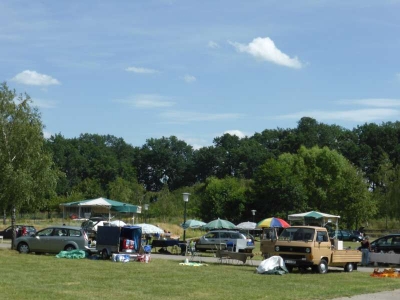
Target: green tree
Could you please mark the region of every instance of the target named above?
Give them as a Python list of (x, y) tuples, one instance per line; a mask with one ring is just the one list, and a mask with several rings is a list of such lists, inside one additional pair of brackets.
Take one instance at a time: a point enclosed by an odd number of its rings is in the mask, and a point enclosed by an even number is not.
[(362, 219), (366, 220), (374, 215), (376, 211), (376, 203), (371, 198), (371, 194), (368, 189), (368, 185), (361, 171), (356, 168), (346, 159), (336, 151), (330, 150), (326, 147), (322, 148), (314, 147), (310, 149), (301, 146), (297, 154), (283, 154), (276, 160), (270, 160), (259, 169), (252, 185), (251, 194), (256, 206), (257, 211), (264, 213), (268, 216), (307, 210), (314, 210), (341, 215), (343, 220), (348, 226), (352, 226)]
[(165, 183), (171, 191), (183, 186), (188, 186), (194, 184), (195, 180), (195, 176), (193, 172), (193, 151), (192, 146), (186, 144), (186, 142), (178, 140), (174, 135), (168, 138), (164, 137), (160, 139), (148, 139), (145, 145), (141, 147), (137, 156), (135, 159), (135, 164), (138, 168), (138, 181), (146, 186), (146, 190), (156, 192), (164, 188)]
[(117, 179), (111, 182), (107, 185), (108, 190), (107, 194), (110, 199), (133, 204), (138, 205), (143, 205), (143, 199), (145, 194), (145, 190), (142, 185), (140, 185), (135, 181), (129, 181), (119, 177)]
[(201, 215), (204, 220), (208, 220), (210, 221), (217, 218), (226, 219), (234, 223), (236, 222), (240, 222), (242, 219), (250, 209), (247, 202), (248, 200), (246, 193), (249, 187), (249, 181), (232, 177), (227, 177), (223, 179), (219, 179), (214, 177), (210, 177), (206, 181), (202, 195), (201, 208)]
[(15, 91), (9, 89), (5, 82), (0, 87), (0, 166), (1, 170), (0, 175), (0, 204), (4, 209), (12, 209), (12, 226), (14, 226), (15, 220), (15, 212), (27, 207), (42, 208), (46, 203), (54, 194), (56, 184), (57, 172), (53, 167), (52, 157), (44, 148), (43, 126), (41, 121), (40, 114), (37, 108), (31, 106), (31, 100), (29, 96), (25, 94), (17, 95)]
[(287, 153), (281, 155), (276, 159), (271, 159), (262, 165), (256, 173), (253, 180), (250, 191), (250, 197), (253, 199), (254, 207), (257, 211), (257, 214), (266, 218), (275, 216), (287, 218), (287, 214), (304, 211), (307, 207), (307, 190), (304, 184), (305, 169), (302, 160), (296, 155)]

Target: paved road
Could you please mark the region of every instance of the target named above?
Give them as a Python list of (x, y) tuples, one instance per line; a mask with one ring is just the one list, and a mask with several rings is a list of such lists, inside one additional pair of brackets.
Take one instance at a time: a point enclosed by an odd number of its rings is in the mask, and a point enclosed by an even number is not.
[[(375, 300), (373, 299), (380, 300), (387, 300), (400, 299), (400, 288), (399, 290), (380, 292), (378, 293), (364, 294), (351, 297), (346, 297), (331, 299), (334, 300)], [(152, 253), (151, 256), (152, 258), (161, 259), (167, 259), (179, 261), (184, 261), (187, 257), (179, 255), (175, 255), (157, 254)], [(218, 263), (219, 259), (215, 257), (201, 257), (202, 262), (209, 263)], [(373, 267), (358, 267), (358, 271), (372, 273), (374, 269)], [(8, 240), (1, 243), (0, 241), (0, 248), (6, 249), (10, 249), (11, 245)], [(261, 261), (257, 260), (253, 260), (251, 261), (249, 260), (245, 263), (248, 265), (254, 265), (255, 269), (259, 265)], [(197, 261), (197, 258), (194, 259)]]

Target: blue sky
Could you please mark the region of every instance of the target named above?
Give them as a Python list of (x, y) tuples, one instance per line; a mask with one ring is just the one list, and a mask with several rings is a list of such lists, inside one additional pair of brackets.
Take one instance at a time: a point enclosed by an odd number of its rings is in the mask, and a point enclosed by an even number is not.
[(400, 0), (308, 1), (304, 0), (286, 1), (201, 0), (59, 1), (27, 1), (9, 0), (0, 2), (0, 79), (19, 92), (27, 92), (41, 111), (46, 136), (59, 133), (68, 138), (78, 137), (82, 133), (119, 136), (132, 146), (142, 146), (148, 139), (174, 135), (196, 148), (212, 145), (213, 139), (226, 133), (234, 133), (240, 137), (249, 136), (266, 129), (295, 128), (302, 116), (314, 117), (318, 122), (339, 125), (350, 129), (365, 123), (378, 123), (399, 120), (400, 111)]

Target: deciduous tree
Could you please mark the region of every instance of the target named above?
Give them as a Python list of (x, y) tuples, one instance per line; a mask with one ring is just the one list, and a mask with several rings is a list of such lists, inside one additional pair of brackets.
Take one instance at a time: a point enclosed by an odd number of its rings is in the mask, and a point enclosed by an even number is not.
[(43, 207), (50, 197), (52, 197), (55, 190), (57, 173), (53, 167), (52, 157), (44, 148), (43, 126), (39, 112), (36, 108), (32, 106), (32, 102), (29, 96), (25, 94), (17, 95), (15, 91), (9, 89), (5, 82), (0, 87), (0, 198), (0, 204), (3, 208), (12, 210), (12, 226), (14, 226), (15, 220), (15, 211), (20, 210), (27, 206), (31, 206), (37, 208)]

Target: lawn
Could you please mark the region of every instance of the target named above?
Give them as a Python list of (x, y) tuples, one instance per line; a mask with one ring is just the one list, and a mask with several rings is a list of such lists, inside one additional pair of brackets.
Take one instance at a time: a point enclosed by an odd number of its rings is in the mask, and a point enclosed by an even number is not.
[(135, 262), (123, 263), (117, 263), (110, 261), (83, 259), (79, 260), (59, 259), (52, 255), (22, 255), (14, 251), (2, 249), (0, 253), (1, 274), (0, 279), (0, 294), (2, 299), (135, 299), (148, 300), (161, 299), (165, 300), (172, 299), (214, 299), (327, 299), (399, 288), (400, 279), (388, 278), (374, 278), (363, 272), (346, 273), (342, 271), (331, 271), (324, 275), (309, 273), (302, 274), (296, 272), (284, 275), (260, 275), (255, 273), (255, 266), (245, 265), (231, 265), (211, 264), (199, 267), (192, 267), (179, 265), (179, 261), (160, 259), (154, 259), (148, 264)]

